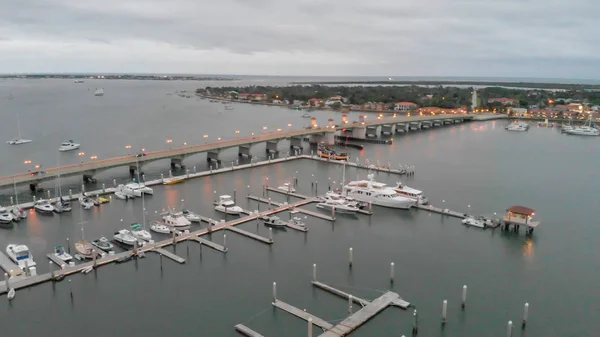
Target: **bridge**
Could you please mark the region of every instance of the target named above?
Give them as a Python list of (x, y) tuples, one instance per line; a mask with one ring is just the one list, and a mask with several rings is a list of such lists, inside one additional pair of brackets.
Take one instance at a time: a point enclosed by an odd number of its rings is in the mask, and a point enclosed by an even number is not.
[(351, 132), (352, 136), (347, 138), (359, 140), (378, 135), (381, 128), (381, 134), (390, 134), (396, 132), (405, 132), (449, 124), (458, 123), (474, 118), (469, 115), (402, 116), (398, 116), (366, 121), (365, 116), (361, 116), (358, 122), (348, 122), (347, 115), (343, 115), (341, 124), (335, 125), (330, 118), (328, 125), (318, 126), (314, 117), (311, 121), (311, 126), (304, 129), (292, 130), (283, 130), (255, 135), (248, 137), (242, 137), (197, 145), (148, 152), (141, 155), (132, 155), (96, 160), (54, 168), (49, 168), (39, 173), (25, 173), (8, 176), (0, 177), (0, 187), (11, 187), (15, 184), (29, 184), (33, 190), (40, 182), (53, 179), (58, 176), (82, 175), (85, 181), (92, 180), (95, 174), (100, 171), (123, 166), (128, 166), (131, 173), (145, 164), (153, 161), (169, 159), (172, 166), (178, 165), (183, 167), (183, 161), (186, 156), (201, 153), (207, 153), (207, 160), (220, 162), (219, 152), (227, 148), (239, 147), (238, 155), (251, 157), (250, 148), (254, 145), (260, 143), (266, 143), (266, 152), (277, 152), (277, 145), (280, 140), (290, 139), (290, 149), (302, 148), (302, 142), (305, 137), (310, 137), (310, 143), (318, 143), (323, 142), (329, 145), (335, 144), (335, 133), (339, 131)]

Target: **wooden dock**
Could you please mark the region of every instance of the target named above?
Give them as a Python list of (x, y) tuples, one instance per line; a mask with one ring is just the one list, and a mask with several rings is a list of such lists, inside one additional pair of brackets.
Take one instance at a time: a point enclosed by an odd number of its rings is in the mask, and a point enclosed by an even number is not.
[(386, 292), (385, 294), (374, 300), (364, 307), (319, 336), (322, 337), (337, 337), (346, 336), (390, 305), (399, 298), (398, 294), (391, 292)]
[(300, 199), (308, 199), (311, 198), (294, 192), (287, 192), (283, 190), (280, 190), (280, 189), (267, 186), (266, 189), (266, 190), (281, 194), (292, 197)]
[(441, 215), (446, 215), (462, 219), (466, 218), (465, 214), (454, 211), (452, 211), (448, 209), (443, 209), (429, 205), (417, 205), (416, 208), (434, 213), (443, 214)]
[(165, 256), (181, 264), (185, 263), (186, 260), (183, 258), (162, 248), (154, 248), (153, 251), (160, 254)]
[(69, 263), (59, 258), (53, 253), (50, 253), (46, 255), (50, 260), (58, 266), (62, 268), (67, 265)]
[(286, 222), (286, 226), (289, 228), (299, 231), (303, 232), (307, 232), (308, 230), (308, 228), (306, 226), (302, 226), (298, 225), (288, 222)]
[(312, 318), (312, 323), (317, 326), (327, 330), (332, 329), (333, 325), (320, 318), (313, 315), (305, 311), (288, 304), (279, 300), (275, 300), (272, 304), (276, 307), (307, 321), (310, 318)]
[(17, 265), (7, 256), (2, 252), (0, 252), (0, 267), (10, 276), (19, 276), (23, 274), (24, 274), (23, 270)]
[[(310, 282), (316, 287), (329, 292), (340, 297), (347, 299), (349, 298), (350, 294), (338, 289), (317, 281)], [(399, 307), (403, 309), (409, 308), (411, 304), (399, 297), (398, 299), (393, 301), (391, 305)], [(352, 295), (353, 302), (357, 303), (364, 307), (372, 302)]]
[(264, 337), (264, 336), (258, 333), (242, 324), (238, 324), (236, 325), (235, 326), (235, 330), (244, 335), (248, 337)]
[(195, 241), (202, 245), (204, 245), (211, 248), (221, 252), (226, 253), (228, 249), (225, 247), (211, 241), (198, 237), (190, 237), (189, 240)]
[(296, 210), (297, 212), (305, 214), (322, 219), (329, 221), (333, 221), (336, 219), (330, 216), (317, 212), (304, 209), (297, 208)]
[(273, 240), (261, 236), (242, 229), (231, 226), (230, 227), (226, 227), (226, 229), (227, 229), (234, 232), (248, 237), (263, 243), (269, 244), (273, 244)]

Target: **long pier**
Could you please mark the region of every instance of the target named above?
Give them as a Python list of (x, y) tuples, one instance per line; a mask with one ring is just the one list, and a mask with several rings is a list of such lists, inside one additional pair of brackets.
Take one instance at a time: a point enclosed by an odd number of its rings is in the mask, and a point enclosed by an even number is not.
[(305, 311), (295, 307), (289, 304), (276, 299), (272, 304), (276, 307), (298, 317), (307, 321), (309, 318), (312, 319), (313, 324), (318, 326), (326, 330), (331, 329), (333, 325), (320, 318), (309, 313)]

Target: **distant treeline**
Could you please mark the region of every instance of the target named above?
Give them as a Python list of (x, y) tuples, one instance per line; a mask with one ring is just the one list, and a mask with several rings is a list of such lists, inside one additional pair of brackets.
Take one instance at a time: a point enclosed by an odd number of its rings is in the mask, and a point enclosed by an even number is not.
[(96, 79), (127, 80), (154, 80), (169, 81), (178, 80), (201, 81), (231, 81), (236, 79), (230, 78), (201, 76), (173, 75), (152, 75), (118, 74), (103, 75), (99, 74), (35, 74), (19, 75), (11, 74), (9, 75), (0, 75), (0, 78), (31, 79), (71, 79), (75, 80)]
[(474, 81), (330, 81), (326, 82), (294, 82), (291, 84), (310, 85), (383, 85), (416, 85), (439, 86), (465, 85), (488, 86), (496, 86), (522, 88), (547, 89), (581, 90), (588, 89), (600, 89), (600, 85), (588, 84), (575, 84), (553, 83), (521, 82), (496, 82)]

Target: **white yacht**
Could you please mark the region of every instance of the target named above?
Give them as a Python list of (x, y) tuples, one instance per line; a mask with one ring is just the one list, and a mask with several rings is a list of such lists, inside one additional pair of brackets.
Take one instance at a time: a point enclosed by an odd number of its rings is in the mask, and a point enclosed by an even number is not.
[(171, 211), (162, 216), (165, 225), (172, 227), (178, 230), (185, 230), (190, 228), (191, 222), (184, 217), (183, 214), (179, 213), (175, 213)]
[(0, 213), (0, 224), (11, 224), (15, 219), (14, 215), (10, 212), (7, 212), (5, 209), (5, 212)]
[[(139, 194), (140, 197), (142, 193), (149, 195), (153, 195), (153, 189), (150, 187), (148, 187), (144, 184), (139, 183), (135, 182), (125, 184), (125, 188), (131, 189), (133, 192), (133, 194), (137, 196)], [(139, 191), (139, 193), (137, 192), (135, 191)]]
[(332, 199), (329, 199), (317, 204), (316, 207), (321, 209), (330, 210), (335, 209), (335, 212), (340, 213), (345, 213), (349, 214), (352, 213), (356, 213), (359, 209), (358, 207), (349, 203), (343, 199), (336, 200)]
[(74, 150), (79, 148), (80, 146), (80, 144), (76, 143), (72, 140), (68, 140), (61, 143), (61, 145), (58, 150), (62, 152)]
[(94, 207), (94, 203), (92, 199), (86, 196), (80, 196), (79, 198), (79, 202), (84, 209), (88, 210)]
[(53, 254), (55, 256), (59, 259), (66, 262), (70, 261), (73, 257), (65, 251), (64, 247), (62, 246), (56, 246)]
[(15, 218), (23, 219), (27, 218), (27, 212), (21, 208), (17, 205), (16, 205), (11, 208), (11, 212)]
[(520, 121), (516, 121), (514, 122), (509, 124), (505, 129), (508, 131), (516, 131), (520, 132), (527, 131), (529, 127), (529, 125)]
[(345, 196), (341, 195), (341, 191), (329, 191), (323, 196), (319, 196), (318, 199), (323, 201), (324, 202), (328, 200), (340, 200), (340, 199), (346, 202), (351, 205), (355, 206), (360, 209), (364, 208), (364, 207), (368, 206), (368, 204), (364, 202), (360, 202), (350, 197)]
[(215, 210), (221, 212), (228, 214), (237, 215), (239, 215), (244, 210), (240, 207), (235, 205), (235, 203), (230, 195), (222, 195), (217, 203), (216, 202)]
[(283, 191), (287, 193), (295, 193), (296, 191), (292, 184), (288, 183), (284, 183), (284, 184), (276, 188), (279, 190)]
[(163, 234), (170, 234), (173, 228), (174, 227), (167, 226), (164, 222), (160, 222), (156, 221), (155, 223), (154, 221), (150, 227), (150, 228), (152, 231)]
[(193, 212), (186, 209), (184, 209), (179, 213), (183, 214), (184, 217), (191, 222), (198, 222), (198, 224), (201, 220), (200, 216), (197, 214)]
[(380, 206), (403, 209), (409, 209), (417, 203), (414, 200), (401, 196), (392, 188), (383, 183), (375, 182), (373, 179), (373, 174), (368, 174), (368, 180), (353, 181), (344, 186), (343, 191), (343, 195), (351, 197), (357, 200)]
[(121, 184), (120, 183), (117, 187), (117, 192), (120, 192), (125, 195), (129, 197), (141, 197), (144, 192), (140, 189), (136, 189), (129, 187), (130, 184), (125, 185)]
[(103, 88), (99, 88), (95, 90), (94, 95), (97, 96), (102, 96), (104, 95), (104, 91)]
[(397, 182), (397, 186), (394, 189), (399, 195), (413, 200), (418, 201), (419, 204), (423, 205), (428, 203), (428, 199), (424, 196), (422, 191), (409, 187), (405, 185), (400, 182)]
[(288, 222), (289, 224), (298, 226), (305, 227), (306, 225), (302, 220), (300, 217), (292, 217)]
[(597, 129), (592, 127), (591, 124), (591, 119), (588, 119), (584, 125), (582, 126), (577, 126), (567, 130), (563, 129), (564, 132), (568, 134), (574, 135), (591, 136), (596, 136), (600, 135), (600, 131)]
[(34, 205), (34, 209), (38, 212), (46, 214), (53, 214), (54, 210), (54, 208), (47, 199), (41, 199), (36, 201)]
[(135, 237), (139, 239), (141, 239), (145, 241), (149, 241), (152, 239), (151, 235), (148, 231), (144, 229), (142, 225), (137, 223), (135, 223), (131, 225), (131, 234)]
[(485, 224), (483, 221), (470, 217), (468, 217), (463, 220), (462, 221), (463, 224), (480, 228), (485, 228)]
[(9, 244), (6, 249), (6, 251), (9, 257), (23, 270), (26, 266), (31, 267), (36, 266), (36, 264), (31, 253), (30, 254), (29, 248), (25, 245), (21, 245)]
[(113, 237), (116, 241), (124, 244), (127, 245), (133, 246), (138, 239), (128, 230), (124, 229), (115, 232), (115, 233)]

